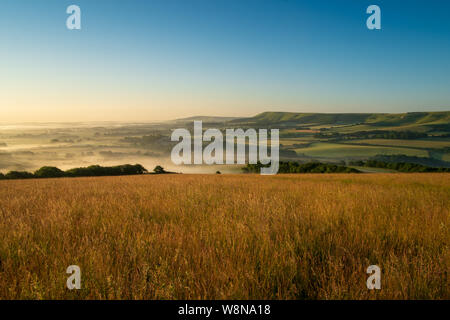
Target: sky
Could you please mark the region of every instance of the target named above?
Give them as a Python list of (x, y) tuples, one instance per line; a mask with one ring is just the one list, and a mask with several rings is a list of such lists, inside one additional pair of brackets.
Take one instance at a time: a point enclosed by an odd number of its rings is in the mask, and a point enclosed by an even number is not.
[[(135, 121), (158, 121), (198, 115), (223, 116), (249, 116), (266, 111), (313, 112), (380, 112), (437, 111), (450, 110), (450, 1), (380, 0), (301, 1), (297, 0), (95, 0), (2, 0), (0, 7), (0, 122)], [(69, 30), (66, 26), (66, 8), (73, 3), (81, 8), (81, 30)], [(374, 3), (381, 8), (381, 30), (368, 30), (366, 8)]]

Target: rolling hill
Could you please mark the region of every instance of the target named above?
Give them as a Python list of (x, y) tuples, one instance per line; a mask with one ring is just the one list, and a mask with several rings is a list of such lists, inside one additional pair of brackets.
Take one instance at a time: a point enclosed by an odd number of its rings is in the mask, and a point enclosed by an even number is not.
[(372, 127), (377, 129), (385, 127), (395, 129), (414, 130), (420, 127), (426, 131), (432, 130), (437, 128), (446, 130), (443, 131), (450, 131), (449, 127), (450, 123), (450, 111), (443, 112), (413, 112), (393, 114), (385, 113), (302, 113), (280, 112), (265, 112), (249, 118), (242, 118), (231, 120), (234, 124), (242, 123), (242, 124), (259, 126), (268, 124), (272, 125), (281, 125), (282, 127), (291, 126), (360, 126), (361, 129), (367, 129), (362, 126)]

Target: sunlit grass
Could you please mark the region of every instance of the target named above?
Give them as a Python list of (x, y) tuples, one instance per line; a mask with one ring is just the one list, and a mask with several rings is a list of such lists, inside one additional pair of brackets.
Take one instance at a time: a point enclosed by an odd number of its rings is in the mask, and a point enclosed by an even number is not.
[[(253, 175), (173, 175), (0, 181), (0, 299), (316, 299), (449, 299), (448, 273), (450, 261), (449, 238), (450, 174), (360, 174), (267, 176)], [(366, 268), (373, 264), (380, 265), (382, 272), (382, 290), (370, 291), (366, 288)], [(66, 287), (66, 268), (73, 264), (81, 266), (82, 290), (69, 291)]]
[(333, 158), (362, 157), (369, 157), (379, 155), (393, 155), (402, 154), (411, 156), (428, 157), (428, 151), (424, 150), (410, 148), (377, 146), (376, 145), (368, 146), (356, 145), (345, 143), (316, 142), (305, 148), (300, 148), (294, 149), (297, 153), (312, 157)]

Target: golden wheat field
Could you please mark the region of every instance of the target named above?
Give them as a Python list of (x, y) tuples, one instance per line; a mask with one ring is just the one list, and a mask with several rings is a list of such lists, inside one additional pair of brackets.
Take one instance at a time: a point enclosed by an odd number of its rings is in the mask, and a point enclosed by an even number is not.
[[(304, 174), (270, 176), (250, 175), (149, 175), (137, 176), (0, 181), (0, 299), (449, 299), (449, 240), (450, 174)], [(381, 268), (381, 290), (368, 290), (366, 268), (373, 263)], [(66, 269), (70, 264), (81, 267), (81, 290), (68, 290)]]

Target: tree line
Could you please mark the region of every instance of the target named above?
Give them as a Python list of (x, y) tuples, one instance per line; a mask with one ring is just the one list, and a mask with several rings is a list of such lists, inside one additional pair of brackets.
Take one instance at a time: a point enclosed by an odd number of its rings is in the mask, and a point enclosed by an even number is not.
[(433, 158), (425, 157), (409, 156), (401, 154), (393, 155), (383, 155), (379, 154), (366, 160), (376, 160), (389, 163), (391, 162), (400, 163), (408, 163), (419, 164), (424, 166), (433, 167), (439, 167), (450, 168), (450, 162), (440, 160)]
[(380, 168), (395, 170), (401, 172), (450, 172), (450, 168), (440, 167), (432, 167), (414, 163), (398, 162), (387, 162), (376, 160), (368, 160), (364, 161), (354, 161), (350, 162), (350, 165), (365, 167)]
[[(341, 165), (330, 164), (317, 162), (302, 163), (291, 161), (284, 162), (282, 160), (279, 164), (279, 169), (278, 173), (357, 173), (361, 171)], [(256, 164), (247, 164), (242, 170), (246, 173), (259, 173), (261, 168), (267, 166), (262, 164), (259, 162)]]
[[(138, 164), (133, 165), (129, 164), (122, 165), (107, 167), (103, 167), (98, 165), (94, 165), (87, 167), (83, 167), (75, 168), (64, 171), (56, 167), (46, 166), (40, 168), (33, 173), (25, 171), (11, 171), (5, 174), (0, 173), (0, 179), (19, 179), (42, 178), (76, 177), (105, 176), (135, 175), (143, 174), (149, 172), (142, 165)], [(155, 173), (167, 173), (162, 167), (158, 166), (155, 169)]]

